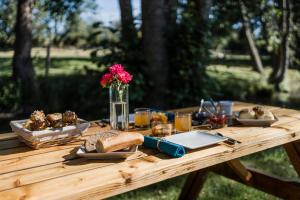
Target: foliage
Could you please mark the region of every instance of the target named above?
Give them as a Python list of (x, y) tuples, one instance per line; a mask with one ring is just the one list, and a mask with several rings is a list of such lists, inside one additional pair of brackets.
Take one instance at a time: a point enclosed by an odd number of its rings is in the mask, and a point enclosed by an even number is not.
[(133, 76), (134, 81), (130, 85), (130, 91), (134, 91), (130, 93), (130, 99), (134, 104), (138, 105), (142, 105), (144, 99), (147, 92), (147, 84), (145, 76), (145, 72), (143, 56), (141, 46), (141, 38), (137, 41), (120, 42), (121, 36), (120, 29), (121, 28), (117, 25), (113, 27), (105, 27), (102, 23), (98, 22), (93, 24), (93, 31), (89, 40), (93, 41), (92, 45), (99, 47), (91, 53), (91, 57), (94, 62), (98, 63), (98, 66), (103, 70), (108, 66), (110, 66), (116, 63), (121, 63), (130, 71)]
[(16, 18), (16, 5), (15, 1), (7, 0), (1, 0), (0, 3), (0, 47), (3, 48), (7, 48), (12, 47), (14, 40), (14, 26)]
[(208, 77), (205, 71), (205, 67), (207, 63), (208, 52), (210, 40), (210, 34), (209, 30), (210, 24), (204, 23), (202, 22), (195, 4), (191, 0), (188, 4), (183, 2), (179, 4), (181, 11), (178, 18), (179, 18), (177, 25), (174, 29), (169, 29), (167, 33), (168, 35), (168, 44), (169, 60), (172, 71), (170, 79), (170, 85), (171, 85), (169, 93), (172, 104), (171, 106), (182, 106), (180, 102), (184, 102), (188, 104), (198, 104), (199, 99), (209, 95), (209, 87), (214, 84)]
[(7, 77), (1, 77), (0, 80), (0, 86), (1, 84), (0, 91), (0, 113), (3, 112), (13, 112), (19, 109), (20, 101), (20, 92), (19, 85), (17, 84), (15, 84), (15, 82)]

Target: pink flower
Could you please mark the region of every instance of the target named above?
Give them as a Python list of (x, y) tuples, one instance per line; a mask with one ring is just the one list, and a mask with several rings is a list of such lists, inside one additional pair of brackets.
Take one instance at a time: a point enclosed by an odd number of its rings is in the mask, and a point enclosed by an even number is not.
[(100, 84), (104, 87), (105, 87), (113, 81), (113, 76), (109, 73), (107, 73), (103, 75), (100, 81)]
[(109, 70), (112, 75), (116, 75), (120, 73), (124, 72), (124, 67), (120, 64), (114, 64), (113, 66), (109, 67)]
[(131, 75), (126, 71), (124, 71), (119, 73), (118, 72), (117, 77), (119, 80), (120, 81), (125, 84), (128, 84), (132, 79), (132, 75)]

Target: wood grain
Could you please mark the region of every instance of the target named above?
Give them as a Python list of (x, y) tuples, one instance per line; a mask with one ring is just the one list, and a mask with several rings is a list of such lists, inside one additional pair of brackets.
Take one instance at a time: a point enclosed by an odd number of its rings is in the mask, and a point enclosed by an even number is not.
[[(76, 157), (74, 153), (73, 149), (79, 143), (56, 147), (31, 151), (26, 147), (18, 142), (13, 135), (7, 134), (0, 138), (0, 168), (0, 199), (94, 199), (102, 199), (180, 175), (229, 161), (234, 159), (270, 148), (295, 141), (300, 139), (300, 112), (295, 110), (285, 109), (270, 106), (268, 109), (271, 109), (280, 120), (271, 127), (266, 128), (260, 127), (229, 127), (217, 130), (218, 132), (238, 140), (242, 141), (242, 143), (234, 146), (216, 145), (208, 148), (190, 151), (182, 158), (173, 159), (154, 150), (146, 149), (140, 157), (135, 159), (124, 161), (90, 161)], [(101, 130), (99, 127), (92, 127), (85, 133), (83, 138), (96, 133)], [(239, 110), (245, 107), (252, 107), (254, 104), (235, 103), (235, 110)], [(190, 111), (198, 107), (183, 109), (181, 111)]]

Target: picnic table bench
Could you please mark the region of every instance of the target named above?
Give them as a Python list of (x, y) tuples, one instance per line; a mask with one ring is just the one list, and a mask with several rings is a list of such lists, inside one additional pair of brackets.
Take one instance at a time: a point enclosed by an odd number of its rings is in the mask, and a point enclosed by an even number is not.
[[(74, 148), (80, 145), (82, 141), (70, 143), (66, 145), (58, 146), (36, 150), (32, 150), (19, 141), (14, 133), (0, 134), (0, 200), (13, 199), (90, 199), (102, 199), (185, 174), (190, 173), (180, 195), (179, 199), (195, 199), (201, 189), (208, 171), (212, 171), (279, 197), (286, 199), (300, 199), (300, 183), (272, 176), (246, 167), (240, 162), (239, 158), (274, 147), (283, 145), (296, 171), (300, 176), (300, 111), (278, 107), (266, 106), (280, 119), (270, 127), (228, 127), (217, 130), (222, 134), (238, 140), (243, 143), (232, 146), (220, 144), (196, 150), (188, 151), (186, 155), (180, 158), (172, 158), (155, 150), (141, 148), (137, 156), (125, 160), (107, 160), (103, 161), (89, 160), (77, 157), (75, 153)], [(90, 128), (84, 134), (83, 138), (98, 132), (103, 128), (95, 126)], [(236, 102), (233, 110), (253, 107), (253, 104)], [(198, 108), (186, 108), (178, 110), (188, 112)]]

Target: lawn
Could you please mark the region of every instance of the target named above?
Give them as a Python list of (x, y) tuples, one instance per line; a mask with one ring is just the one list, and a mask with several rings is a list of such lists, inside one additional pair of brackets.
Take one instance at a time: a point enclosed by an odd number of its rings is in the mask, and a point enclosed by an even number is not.
[[(225, 94), (230, 93), (234, 99), (251, 100), (248, 93), (253, 94), (253, 98), (259, 91), (259, 94), (271, 94), (272, 98), (277, 98), (284, 101), (293, 99), (294, 102), (299, 102), (298, 94), (299, 96), (300, 86), (292, 83), (300, 82), (300, 73), (296, 70), (289, 70), (288, 76), (283, 85), (286, 91), (281, 93), (273, 93), (272, 88), (267, 82), (266, 78), (252, 71), (248, 64), (250, 62), (243, 58), (243, 65), (240, 66), (236, 60), (232, 65), (229, 61), (225, 64), (221, 62), (214, 62), (207, 68), (207, 72), (210, 78), (215, 80), (220, 88), (220, 91), (225, 91), (219, 96), (226, 98)], [(248, 187), (236, 182), (211, 173), (208, 178), (200, 195), (202, 199), (208, 200), (213, 199), (231, 199), (235, 200), (244, 199), (263, 199), (267, 200), (276, 198), (265, 193)], [(61, 51), (57, 50), (53, 52), (52, 63), (49, 76), (53, 78), (53, 82), (66, 82), (67, 78), (71, 75), (75, 77), (84, 74), (88, 70), (98, 70), (97, 66), (90, 61), (87, 50), (83, 52), (73, 51)], [(289, 162), (287, 156), (282, 148), (277, 147), (266, 151), (242, 158), (242, 161), (248, 165), (276, 175), (296, 179), (297, 177), (296, 173)], [(117, 200), (136, 199), (140, 200), (147, 199), (151, 199), (155, 200), (162, 199), (176, 199), (185, 180), (186, 176), (182, 176), (152, 185), (111, 198)], [(0, 79), (11, 75), (11, 52), (2, 52), (0, 55)], [(34, 49), (34, 56), (33, 61), (36, 73), (41, 80), (44, 76), (44, 52), (40, 49)], [(90, 104), (88, 110), (95, 109), (95, 104)], [(58, 99), (63, 98), (57, 94), (52, 94)], [(78, 82), (78, 92), (81, 93), (81, 87)], [(76, 99), (79, 104), (85, 100)], [(94, 118), (96, 114), (90, 114), (90, 118)], [(266, 74), (271, 73), (268, 68)], [(297, 108), (299, 104), (292, 104)], [(61, 107), (68, 106), (68, 101), (67, 103)], [(63, 83), (64, 87), (68, 87), (65, 83)], [(70, 98), (73, 98), (70, 92)], [(99, 99), (94, 101), (101, 101)], [(55, 109), (61, 109), (60, 107)]]

